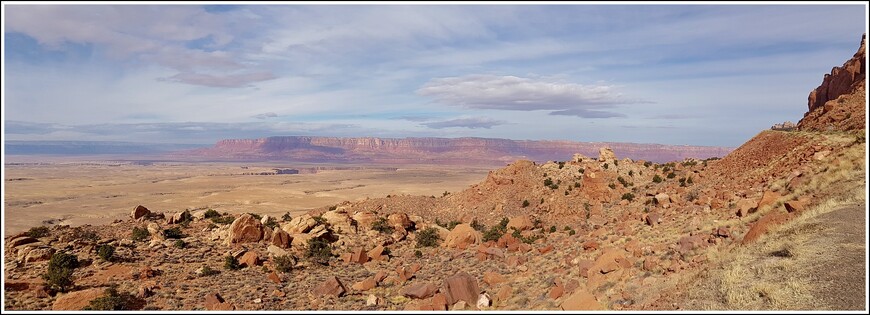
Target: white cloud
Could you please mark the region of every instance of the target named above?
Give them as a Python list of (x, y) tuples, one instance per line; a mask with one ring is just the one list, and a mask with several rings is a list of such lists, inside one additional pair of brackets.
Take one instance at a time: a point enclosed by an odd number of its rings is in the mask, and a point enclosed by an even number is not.
[(479, 129), (477, 128), (489, 129), (495, 126), (506, 124), (507, 122), (490, 118), (474, 117), (467, 118), (459, 118), (446, 120), (426, 122), (420, 124), (434, 129), (453, 128), (458, 128)]
[(450, 77), (433, 79), (417, 90), (418, 94), (432, 97), (442, 103), (476, 109), (516, 110), (521, 111), (549, 110), (556, 115), (571, 115), (589, 118), (619, 117), (621, 114), (609, 111), (616, 105), (623, 104), (639, 103), (644, 101), (627, 98), (612, 85), (587, 85), (530, 79), (512, 76), (478, 75), (468, 75), (460, 77)]

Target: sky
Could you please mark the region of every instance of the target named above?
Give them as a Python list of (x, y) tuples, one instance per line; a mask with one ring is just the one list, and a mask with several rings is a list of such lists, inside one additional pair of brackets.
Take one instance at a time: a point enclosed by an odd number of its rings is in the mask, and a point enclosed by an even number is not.
[(19, 4), (3, 2), (3, 102), (5, 140), (77, 140), (208, 144), (221, 139), (295, 135), (354, 137), (463, 137), (651, 143), (686, 145), (738, 146), (774, 123), (799, 120), (807, 109), (807, 96), (834, 66), (839, 66), (854, 54), (867, 27), (867, 4), (813, 5), (304, 5), (275, 4), (261, 5), (101, 5)]

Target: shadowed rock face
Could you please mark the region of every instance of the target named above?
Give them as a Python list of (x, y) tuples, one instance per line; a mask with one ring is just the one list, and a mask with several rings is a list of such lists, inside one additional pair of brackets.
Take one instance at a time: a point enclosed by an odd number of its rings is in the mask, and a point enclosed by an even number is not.
[(520, 159), (543, 161), (563, 159), (576, 153), (594, 156), (602, 146), (609, 146), (617, 155), (634, 159), (661, 162), (680, 160), (688, 157), (699, 158), (722, 157), (733, 149), (726, 147), (686, 146), (650, 144), (517, 140), (482, 138), (351, 138), (287, 136), (256, 139), (230, 139), (220, 141), (211, 148), (180, 152), (181, 155), (211, 159), (250, 160), (287, 160), (317, 162), (422, 163), (504, 164)]

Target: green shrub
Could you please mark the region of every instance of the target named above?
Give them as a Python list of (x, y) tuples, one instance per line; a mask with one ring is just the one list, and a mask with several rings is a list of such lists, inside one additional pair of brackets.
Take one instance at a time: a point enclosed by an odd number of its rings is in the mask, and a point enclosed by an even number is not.
[(661, 183), (663, 179), (657, 174), (655, 175), (654, 176), (652, 180), (655, 183)]
[(422, 258), (422, 252), (419, 250), (415, 250), (414, 255), (417, 258)]
[(541, 198), (540, 200), (540, 204), (543, 204), (544, 202), (544, 198)]
[(205, 218), (209, 219), (218, 217), (222, 216), (216, 211), (212, 209), (209, 209), (205, 212), (204, 217)]
[(76, 227), (71, 230), (71, 235), (73, 239), (78, 239), (88, 241), (95, 242), (99, 239), (99, 235), (95, 231), (91, 230), (84, 229), (83, 227)]
[(613, 183), (611, 183), (607, 186), (611, 189), (615, 189), (616, 187), (617, 186)]
[(286, 212), (286, 213), (282, 215), (282, 221), (287, 222), (292, 220), (292, 217), (289, 212)]
[(318, 238), (312, 238), (308, 240), (305, 256), (309, 259), (313, 261), (324, 265), (328, 264), (329, 260), (332, 256), (332, 249), (329, 243), (325, 240)]
[(480, 223), (475, 217), (470, 224), (471, 227), (477, 231), (483, 232), (486, 228), (484, 224)]
[(522, 204), (522, 207), (525, 208), (529, 206), (530, 204), (528, 200), (524, 200)]
[(106, 289), (104, 295), (100, 297), (90, 301), (88, 306), (82, 309), (84, 310), (127, 310), (131, 309), (134, 298), (131, 294), (118, 292), (116, 286), (111, 287)]
[(652, 165), (652, 162), (648, 161), (647, 161), (642, 164), (646, 167), (648, 167)]
[(237, 259), (231, 255), (226, 255), (224, 261), (224, 269), (231, 270), (237, 270), (241, 269), (241, 267)]
[(199, 275), (202, 276), (202, 277), (214, 275), (219, 273), (219, 271), (211, 268), (207, 265), (202, 267), (202, 273)]
[(329, 207), (329, 211), (332, 211), (337, 209), (337, 205), (334, 205)]
[(212, 216), (211, 221), (217, 224), (222, 224), (226, 225), (227, 224), (231, 224), (234, 220), (236, 218), (230, 215), (223, 215), (225, 216), (217, 217), (213, 217)]
[(570, 237), (571, 236), (572, 236), (576, 234), (576, 231), (572, 229), (571, 230), (570, 229), (568, 233)]
[(111, 245), (105, 244), (104, 245), (100, 245), (97, 250), (97, 253), (100, 258), (106, 261), (111, 261), (113, 257), (115, 251), (115, 247)]
[(255, 219), (258, 220), (258, 221), (262, 219), (262, 216), (258, 214), (252, 213), (246, 213), (250, 215)]
[(675, 178), (676, 174), (673, 172), (672, 172), (668, 174), (667, 177), (668, 179), (672, 179)]
[(553, 183), (552, 179), (548, 178), (546, 178), (543, 183), (544, 183), (544, 186), (549, 186), (553, 185)]
[(183, 240), (179, 239), (174, 242), (174, 247), (181, 249), (185, 248), (187, 244), (186, 244)]
[(502, 237), (506, 231), (506, 229), (498, 225), (490, 228), (490, 229), (483, 233), (483, 242), (492, 241), (496, 241)]
[(50, 289), (65, 292), (73, 286), (72, 275), (74, 269), (78, 267), (79, 263), (76, 256), (62, 251), (60, 251), (53, 254), (50, 259), (47, 272), (42, 276), (46, 283)]
[(557, 168), (562, 169), (563, 169), (565, 164), (565, 162), (558, 162), (559, 167)]
[(604, 163), (603, 166), (604, 169), (608, 169), (609, 167), (608, 163)]
[(34, 238), (40, 238), (48, 235), (49, 233), (49, 228), (45, 226), (39, 226), (37, 227), (33, 227), (28, 230), (26, 234), (28, 236)]
[(634, 200), (635, 196), (631, 193), (624, 193), (621, 198), (623, 200), (628, 200), (630, 202)]
[(379, 232), (383, 234), (392, 234), (394, 231), (394, 227), (389, 224), (386, 218), (382, 217), (379, 217), (372, 225), (371, 229)]
[(549, 230), (550, 233), (555, 233), (557, 230), (558, 229), (554, 226), (551, 226)]
[(441, 239), (440, 236), (435, 228), (429, 227), (417, 233), (416, 242), (416, 247), (433, 247), (438, 246)]
[(618, 166), (618, 164), (619, 160), (614, 160), (614, 166)]
[(278, 227), (278, 223), (276, 219), (273, 217), (269, 217), (269, 219), (264, 225), (274, 230), (274, 229)]
[(623, 177), (619, 176), (617, 179), (623, 186), (627, 188), (628, 187), (633, 185), (633, 184), (625, 180)]
[(633, 170), (629, 170), (628, 175), (628, 176), (632, 177), (630, 176), (633, 176), (634, 173)]
[(174, 227), (169, 229), (164, 229), (163, 232), (164, 237), (170, 239), (179, 239), (183, 237), (182, 230), (178, 227)]
[(141, 241), (145, 240), (150, 237), (150, 233), (146, 228), (134, 227), (131, 234), (131, 239), (134, 241)]
[(585, 173), (585, 169), (583, 168), (581, 168), (577, 171), (581, 174), (584, 174)]
[[(320, 225), (324, 225), (327, 223), (326, 219), (321, 216), (313, 216), (312, 218), (316, 223), (316, 224)], [(334, 210), (335, 209), (331, 209), (330, 211)]]
[(296, 258), (290, 255), (281, 255), (283, 256), (278, 256), (274, 258), (274, 263), (276, 271), (284, 273), (288, 273), (292, 271), (294, 266), (296, 262)]

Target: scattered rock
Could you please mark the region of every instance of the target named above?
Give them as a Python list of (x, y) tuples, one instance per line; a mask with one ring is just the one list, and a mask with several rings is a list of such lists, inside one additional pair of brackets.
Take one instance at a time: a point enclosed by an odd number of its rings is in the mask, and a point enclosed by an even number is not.
[(279, 229), (275, 229), (277, 230), (273, 231), (271, 241), (272, 245), (276, 246), (283, 249), (290, 248), (292, 242), (292, 238), (286, 231)]
[(367, 299), (366, 302), (366, 306), (376, 306), (380, 304), (379, 302), (380, 300), (376, 295), (370, 294)]
[(346, 293), (346, 289), (336, 276), (330, 276), (329, 278), (314, 289), (313, 294), (317, 297), (328, 295), (332, 295), (338, 297), (342, 296)]
[(239, 258), (239, 262), (240, 266), (247, 267), (252, 267), (256, 266), (260, 264), (260, 260), (258, 255), (256, 252), (252, 251), (248, 251)]
[(258, 242), (262, 238), (263, 232), (263, 226), (258, 220), (251, 215), (246, 213), (234, 220), (230, 227), (229, 234), (229, 239), (230, 243), (239, 243)]
[(220, 310), (226, 311), (227, 310), (235, 310), (235, 306), (231, 303), (227, 302), (221, 297), (219, 293), (213, 293), (207, 295), (204, 303), (206, 309), (211, 311)]
[(408, 286), (403, 289), (401, 294), (408, 297), (418, 299), (424, 299), (433, 296), (437, 290), (436, 286), (428, 282), (423, 282)]

